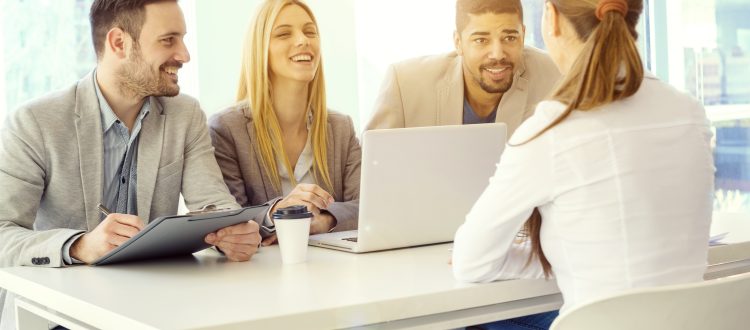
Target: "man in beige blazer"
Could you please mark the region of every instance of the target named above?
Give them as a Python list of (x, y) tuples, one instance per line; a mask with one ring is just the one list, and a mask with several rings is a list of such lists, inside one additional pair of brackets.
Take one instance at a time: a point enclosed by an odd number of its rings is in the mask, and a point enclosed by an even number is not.
[(454, 34), (455, 52), (416, 58), (392, 65), (388, 70), (375, 106), (373, 115), (365, 130), (375, 129), (498, 122), (507, 123), (509, 137), (521, 123), (532, 114), (537, 103), (549, 94), (561, 74), (547, 54), (535, 48), (524, 46), (525, 28), (520, 0), (458, 0), (456, 8), (456, 30)]
[[(61, 267), (73, 263), (90, 263), (133, 236), (151, 219), (176, 213), (181, 192), (189, 209), (196, 209), (208, 204), (229, 208), (239, 207), (225, 185), (214, 157), (205, 117), (196, 100), (179, 94), (176, 71), (190, 58), (182, 39), (186, 30), (182, 12), (175, 1), (146, 1), (146, 6), (133, 1), (96, 0), (91, 9), (91, 21), (98, 61), (96, 70), (72, 86), (21, 106), (8, 117), (0, 139), (0, 250), (0, 267), (19, 266)], [(249, 222), (225, 228), (206, 236), (206, 242), (216, 246), (232, 261), (246, 261), (256, 252), (260, 239), (256, 222)], [(0, 319), (0, 328), (13, 328), (12, 298), (3, 290), (0, 294), (0, 302), (6, 301)], [(107, 207), (126, 210), (101, 217), (96, 205), (110, 200), (113, 204)], [(127, 154), (110, 152), (125, 145)], [(108, 190), (113, 182), (116, 189)]]

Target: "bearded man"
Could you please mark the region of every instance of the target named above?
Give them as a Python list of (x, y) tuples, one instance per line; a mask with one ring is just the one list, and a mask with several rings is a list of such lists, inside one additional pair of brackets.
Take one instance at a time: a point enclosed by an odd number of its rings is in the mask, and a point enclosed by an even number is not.
[(366, 130), (374, 129), (485, 123), (499, 122), (507, 125), (508, 137), (527, 118), (533, 113), (537, 103), (550, 93), (561, 74), (547, 54), (535, 48), (524, 45), (525, 27), (523, 23), (523, 12), (520, 0), (457, 0), (454, 39), (455, 51), (445, 54), (418, 57), (394, 64), (388, 70), (375, 105), (373, 116), (367, 125)]
[[(18, 266), (61, 267), (78, 263), (91, 263), (138, 233), (148, 221), (157, 217), (176, 214), (181, 192), (189, 210), (212, 204), (220, 208), (240, 208), (226, 187), (214, 156), (204, 114), (196, 100), (179, 93), (178, 70), (191, 59), (183, 40), (186, 30), (183, 14), (176, 1), (134, 0), (95, 0), (91, 8), (92, 39), (97, 56), (96, 68), (73, 86), (32, 101), (20, 107), (9, 116), (0, 139), (0, 220), (0, 267)], [(246, 261), (255, 253), (260, 241), (257, 224), (251, 221), (222, 229), (206, 236), (206, 242), (215, 246), (232, 261)], [(13, 312), (11, 298), (1, 291), (0, 302), (5, 301), (0, 328), (12, 327)], [(100, 215), (99, 203), (113, 212), (106, 216)]]

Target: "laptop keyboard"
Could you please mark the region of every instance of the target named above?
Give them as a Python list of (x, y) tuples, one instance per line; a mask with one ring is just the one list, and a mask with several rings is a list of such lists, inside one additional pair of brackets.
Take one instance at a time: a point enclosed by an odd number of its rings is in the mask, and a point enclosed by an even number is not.
[(346, 238), (342, 238), (342, 240), (353, 242), (357, 242), (357, 237), (350, 237)]

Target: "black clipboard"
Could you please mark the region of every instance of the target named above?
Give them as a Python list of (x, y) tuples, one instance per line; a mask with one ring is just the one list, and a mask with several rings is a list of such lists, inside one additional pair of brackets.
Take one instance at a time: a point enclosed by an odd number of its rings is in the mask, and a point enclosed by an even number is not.
[(267, 212), (268, 205), (261, 205), (226, 211), (220, 211), (190, 215), (180, 215), (160, 217), (150, 222), (144, 229), (121, 245), (111, 251), (94, 262), (93, 265), (103, 265), (123, 262), (175, 256), (186, 256), (211, 246), (203, 241), (207, 234), (228, 226), (250, 221), (258, 214), (262, 212)]

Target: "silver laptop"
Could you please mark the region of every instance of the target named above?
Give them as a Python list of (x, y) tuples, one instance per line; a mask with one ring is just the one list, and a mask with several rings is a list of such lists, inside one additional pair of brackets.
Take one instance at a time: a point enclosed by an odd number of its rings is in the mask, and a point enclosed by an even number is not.
[(474, 125), (442, 126), (366, 131), (362, 138), (362, 155), (358, 230), (314, 235), (310, 236), (310, 245), (358, 253), (407, 247), (452, 241), (456, 230), (464, 221), (466, 215), (485, 188), (494, 172), (506, 142), (506, 124), (478, 124)]

